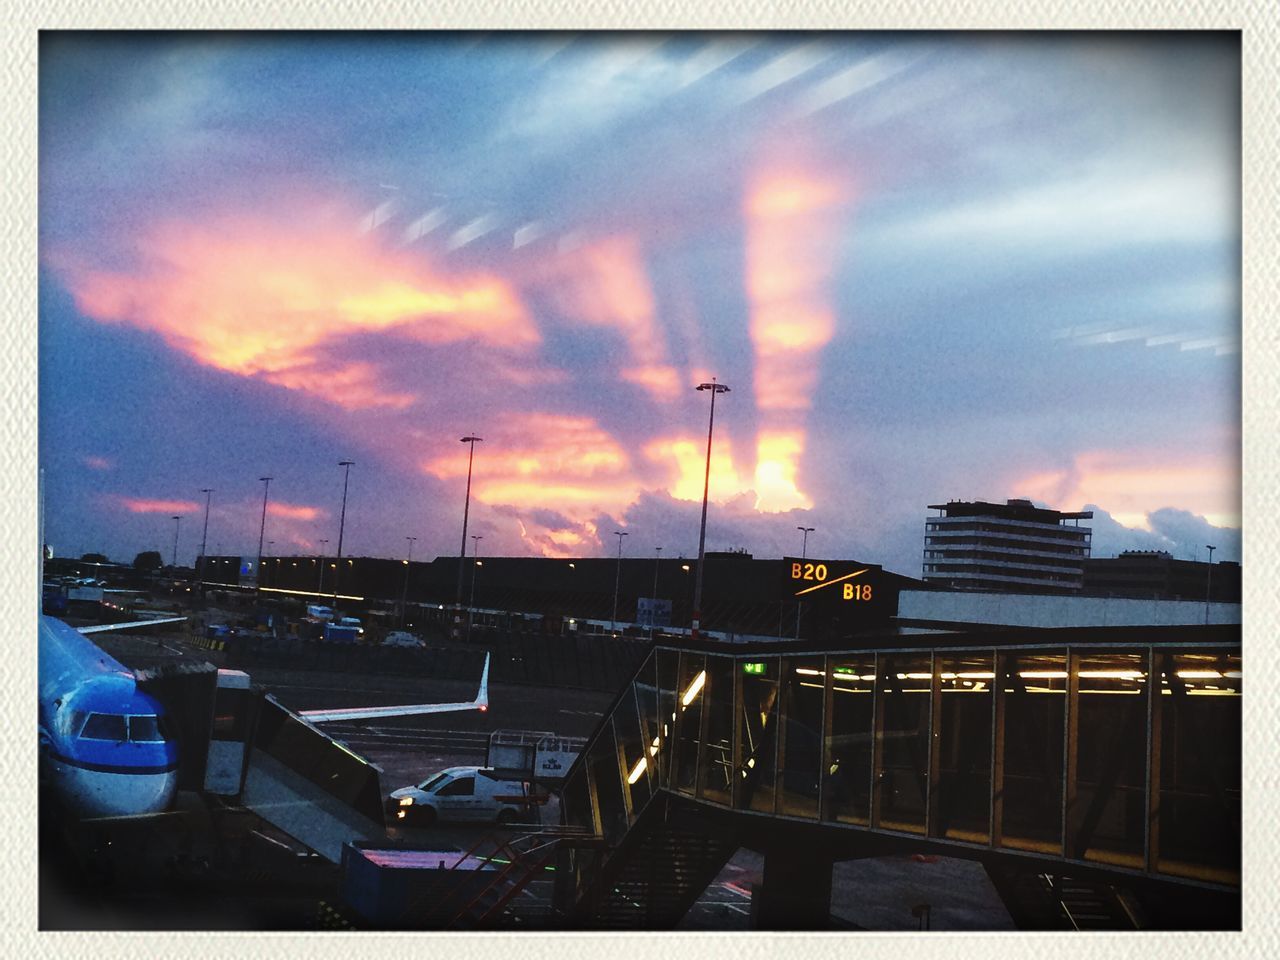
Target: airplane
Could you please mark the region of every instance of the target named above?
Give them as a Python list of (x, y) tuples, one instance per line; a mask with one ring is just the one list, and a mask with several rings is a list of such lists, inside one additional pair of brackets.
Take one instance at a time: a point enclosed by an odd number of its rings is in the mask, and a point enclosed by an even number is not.
[[(147, 816), (168, 810), (177, 782), (178, 750), (164, 709), (156, 699), (139, 688), (136, 675), (88, 639), (87, 634), (182, 621), (185, 616), (74, 628), (54, 617), (41, 614), (39, 626), (38, 675), (40, 774), (65, 809), (80, 819), (108, 819)], [(300, 716), (313, 723), (488, 709), (489, 657), (487, 652), (477, 697), (469, 702), (305, 711)]]

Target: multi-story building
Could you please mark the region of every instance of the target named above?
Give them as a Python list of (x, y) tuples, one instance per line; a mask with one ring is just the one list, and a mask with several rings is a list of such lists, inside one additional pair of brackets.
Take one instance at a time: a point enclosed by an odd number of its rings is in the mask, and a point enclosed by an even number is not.
[(1164, 551), (1125, 551), (1112, 558), (1090, 558), (1085, 565), (1085, 591), (1094, 595), (1125, 597), (1146, 597), (1162, 599), (1210, 599), (1217, 602), (1240, 603), (1242, 588), (1240, 563), (1220, 561), (1212, 565), (1198, 561), (1178, 559)]
[(1078, 592), (1084, 585), (1084, 564), (1090, 552), (1091, 528), (1079, 525), (1079, 520), (1092, 518), (1092, 511), (1066, 512), (1036, 507), (1029, 500), (1011, 499), (1004, 504), (958, 501), (928, 507), (941, 513), (926, 520), (923, 579), (928, 583), (953, 589), (1028, 592)]

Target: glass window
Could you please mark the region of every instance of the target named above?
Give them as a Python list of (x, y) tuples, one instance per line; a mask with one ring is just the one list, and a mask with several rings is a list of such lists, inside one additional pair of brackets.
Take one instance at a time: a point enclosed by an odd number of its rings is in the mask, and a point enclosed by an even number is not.
[(419, 785), (419, 789), (426, 791), (430, 791), (431, 789), (449, 776), (448, 774), (442, 772), (434, 775), (425, 780)]
[(125, 717), (120, 715), (98, 713), (89, 714), (81, 735), (84, 739), (115, 741), (125, 741), (127, 738)]
[(1004, 655), (1000, 657), (1004, 702), (1004, 768), (1002, 798), (1002, 841), (1005, 846), (1049, 853), (1061, 853), (1062, 831), (1064, 721), (1067, 675), (1065, 654), (1039, 654), (1031, 655)]
[(128, 725), (129, 729), (129, 740), (137, 742), (163, 742), (164, 738), (161, 733), (158, 717), (151, 715), (134, 715), (129, 717)]
[(928, 790), (931, 682), (932, 666), (929, 654), (886, 654), (879, 658), (877, 704), (881, 745), (881, 761), (878, 773), (879, 799), (879, 826), (885, 829), (924, 832)]
[(940, 656), (938, 660), (941, 692), (939, 743), (937, 823), (932, 833), (951, 839), (982, 843), (989, 842), (991, 787), (991, 746), (994, 676), (993, 655), (984, 653)]
[(656, 654), (650, 656), (637, 674), (634, 686), (640, 723), (641, 737), (646, 758), (646, 776), (652, 789), (659, 781), (658, 769), (662, 744), (661, 737), (659, 690), (656, 681)]
[(629, 796), (631, 813), (633, 817), (639, 813), (649, 798), (648, 756), (640, 730), (636, 692), (634, 683), (620, 699), (613, 713), (614, 725), (618, 740), (617, 745), (625, 775), (625, 783)]
[(1161, 693), (1156, 715), (1159, 726), (1159, 825), (1156, 869), (1165, 873), (1223, 883), (1239, 884), (1241, 852), (1241, 810), (1242, 664), (1240, 655), (1208, 651), (1163, 656), (1160, 668)]
[(823, 709), (825, 662), (823, 656), (796, 658), (784, 658), (781, 667), (782, 728), (778, 765), (781, 775), (781, 787), (778, 798), (778, 813), (792, 816), (817, 817), (823, 726)]
[(706, 736), (701, 755), (701, 776), (698, 795), (704, 799), (729, 804), (733, 771), (733, 756), (732, 747), (734, 714), (733, 693), (735, 660), (725, 657), (709, 656), (706, 661), (706, 681), (703, 696), (706, 713)]
[(738, 807), (772, 814), (774, 810), (775, 772), (777, 738), (779, 658), (771, 657), (753, 661), (741, 662), (741, 731), (738, 752), (739, 783), (736, 803)]
[(697, 769), (703, 696), (706, 679), (704, 655), (682, 652), (680, 656), (680, 669), (676, 695), (676, 746), (674, 788), (679, 791), (693, 794)]
[(610, 845), (616, 845), (628, 829), (627, 815), (623, 796), (623, 781), (612, 719), (606, 719), (595, 741), (590, 749), (588, 758), (591, 780), (594, 786), (599, 812), (603, 836)]
[(1146, 806), (1147, 702), (1148, 672), (1145, 654), (1127, 653), (1100, 654), (1090, 652), (1074, 658), (1078, 666), (1078, 703), (1076, 793), (1071, 813), (1070, 833), (1074, 848), (1067, 851), (1068, 856), (1138, 868), (1144, 865)]
[(869, 824), (873, 751), (873, 712), (875, 664), (874, 654), (849, 654), (829, 657), (828, 663), (832, 673), (832, 698), (831, 727), (826, 738), (826, 772), (825, 785), (829, 816), (836, 821), (863, 824)]
[(675, 725), (678, 714), (676, 693), (679, 677), (679, 652), (660, 648), (656, 653), (655, 662), (657, 672), (660, 722), (656, 729), (656, 734), (660, 739), (659, 762), (660, 784), (664, 786), (672, 785), (672, 761), (675, 751)]
[(475, 791), (475, 777), (461, 777), (450, 782), (439, 788), (436, 792), (436, 796), (473, 796)]

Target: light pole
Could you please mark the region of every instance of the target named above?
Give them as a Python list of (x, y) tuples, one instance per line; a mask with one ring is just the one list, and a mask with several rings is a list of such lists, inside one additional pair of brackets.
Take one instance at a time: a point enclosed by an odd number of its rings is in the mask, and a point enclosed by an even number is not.
[(615, 582), (615, 589), (611, 627), (611, 632), (616, 633), (617, 612), (619, 595), (622, 550), (623, 538), (629, 534), (623, 531), (615, 531), (614, 533), (618, 538), (618, 549), (617, 564)]
[(173, 575), (176, 581), (176, 563), (178, 542), (181, 517), (180, 515), (176, 515), (171, 518), (175, 521), (175, 526), (174, 543), (171, 567)]
[(695, 389), (699, 391), (711, 390), (711, 397), (706, 464), (699, 542), (699, 548), (695, 581), (691, 627), (691, 638), (696, 640), (699, 634), (704, 561), (705, 557), (705, 536), (713, 430), (715, 398), (718, 393), (727, 393), (730, 389), (727, 385), (719, 384), (714, 376), (711, 382), (699, 384)]
[(267, 541), (267, 549), (266, 556), (269, 558), (271, 555), (272, 551), (275, 541), (271, 540), (272, 541)]
[(660, 558), (663, 547), (658, 545), (655, 549), (655, 560), (654, 577), (650, 611), (650, 639), (652, 640), (655, 632), (656, 622), (656, 607), (660, 562)]
[(460, 628), (464, 572), (465, 566), (465, 549), (469, 512), (469, 498), (471, 483), (474, 452), (474, 443), (484, 441), (479, 436), (470, 435), (460, 438), (460, 442), (469, 444), (468, 467), (466, 490), (464, 502), (464, 514), (455, 605), (455, 620), (454, 631), (455, 639), (460, 634)]
[[(807, 559), (807, 536), (809, 532), (813, 532), (815, 528), (811, 528), (800, 526), (796, 528), (803, 532), (802, 547), (802, 560)], [(798, 641), (800, 637), (802, 602), (797, 599), (796, 632), (795, 637)]]
[(338, 607), (338, 599), (345, 520), (345, 509), (348, 489), (349, 475), (349, 468), (355, 462), (345, 458), (337, 464), (344, 468), (344, 480), (342, 500), (340, 515), (340, 526), (335, 565), (333, 604), (335, 615)]
[(202, 488), (201, 492), (206, 493), (206, 505), (200, 554), (198, 577), (200, 584), (200, 594), (203, 598), (205, 589), (204, 585), (206, 565), (207, 532), (212, 488)]
[(1210, 545), (1206, 545), (1209, 552), (1209, 557), (1206, 586), (1205, 617), (1205, 624), (1208, 625), (1210, 612), (1212, 569), (1212, 556), (1216, 546)]
[(318, 541), (321, 546), (319, 580), (317, 590), (317, 601), (323, 592), (323, 574), (325, 566), (326, 556), (325, 548), (330, 540), (327, 539), (321, 539)]
[(473, 559), (471, 585), (467, 625), (467, 639), (469, 642), (474, 613), (475, 595), (475, 589), (477, 569), (482, 564), (478, 559), (478, 540), (483, 539), (483, 535), (474, 535), (470, 538), (473, 540)]
[(260, 482), (264, 482), (264, 494), (258, 551), (257, 558), (255, 592), (260, 595), (262, 577), (262, 559), (263, 541), (265, 530), (265, 519), (267, 508), (269, 486), (272, 476), (259, 477)]
[(412, 549), (413, 545), (417, 538), (412, 536), (406, 536), (406, 540), (409, 542), (407, 556), (405, 563), (405, 574), (401, 605), (402, 619), (402, 627), (405, 626), (407, 619), (407, 593), (410, 575)]

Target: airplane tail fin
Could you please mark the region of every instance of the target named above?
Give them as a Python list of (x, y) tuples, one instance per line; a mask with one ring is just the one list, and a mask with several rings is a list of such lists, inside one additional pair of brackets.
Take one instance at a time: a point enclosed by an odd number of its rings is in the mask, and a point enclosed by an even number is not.
[(476, 708), (482, 712), (487, 711), (489, 701), (488, 696), (488, 685), (491, 653), (486, 652), (486, 656), (479, 688), (475, 702)]

